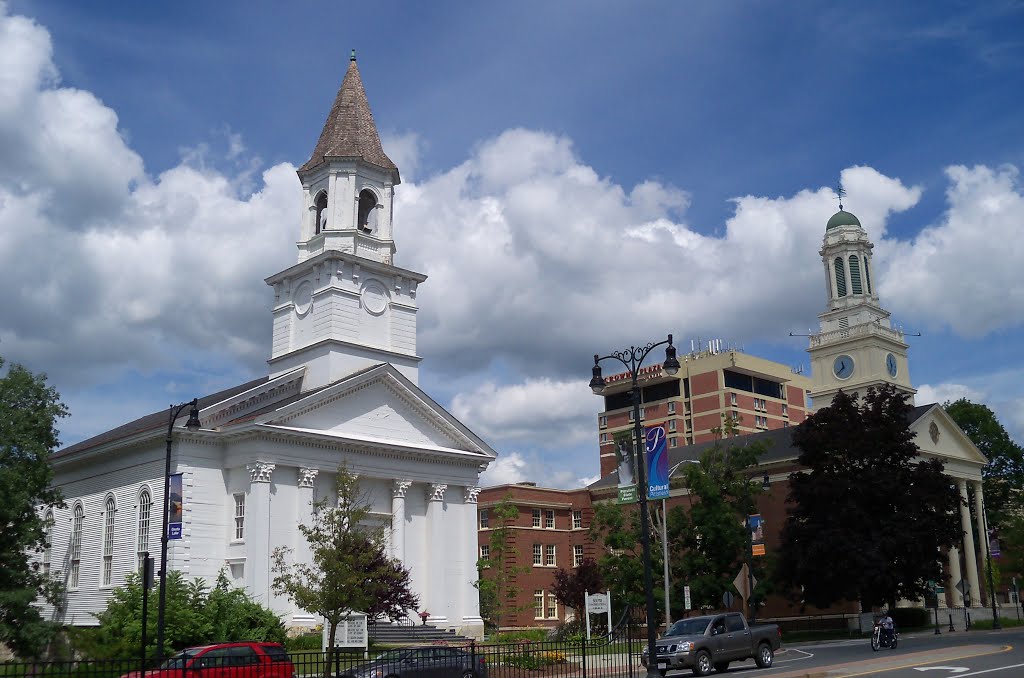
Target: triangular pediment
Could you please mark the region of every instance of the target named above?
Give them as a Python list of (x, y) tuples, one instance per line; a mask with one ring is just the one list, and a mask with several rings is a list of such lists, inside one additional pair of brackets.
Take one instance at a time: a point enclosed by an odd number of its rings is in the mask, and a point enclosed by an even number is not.
[(438, 450), (457, 450), (481, 455), (486, 460), (496, 456), (491, 448), (390, 365), (384, 364), (362, 372), (318, 390), (310, 395), (257, 418), (254, 423), (265, 426), (326, 435), (332, 438), (388, 444), (402, 448), (420, 448)]
[(972, 467), (979, 472), (981, 467), (988, 463), (987, 459), (940, 405), (936, 404), (926, 410), (910, 424), (910, 429), (915, 435), (915, 442), (921, 450), (922, 455), (938, 458), (948, 465), (953, 464), (959, 467)]

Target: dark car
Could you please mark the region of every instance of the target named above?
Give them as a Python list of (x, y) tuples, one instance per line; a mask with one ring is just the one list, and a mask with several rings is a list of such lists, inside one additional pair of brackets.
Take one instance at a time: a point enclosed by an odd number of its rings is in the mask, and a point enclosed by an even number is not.
[(487, 678), (487, 666), (483, 654), (472, 654), (461, 649), (443, 646), (393, 648), (381, 653), (370, 662), (353, 666), (344, 673), (345, 678)]
[[(294, 667), (285, 649), (278, 643), (246, 642), (221, 643), (198, 647), (187, 648), (164, 661), (159, 668), (145, 671), (144, 678), (180, 678), (184, 676), (191, 678), (294, 678)], [(139, 672), (133, 672), (121, 678), (139, 678)]]

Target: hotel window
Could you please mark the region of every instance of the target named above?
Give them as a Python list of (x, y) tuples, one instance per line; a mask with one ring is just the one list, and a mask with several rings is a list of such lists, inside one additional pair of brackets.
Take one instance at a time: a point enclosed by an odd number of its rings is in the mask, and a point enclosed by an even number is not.
[(572, 513), (573, 529), (582, 529), (582, 511), (573, 511)]
[(692, 431), (692, 421), (690, 420), (686, 420), (685, 423), (685, 430), (688, 432)]
[(782, 416), (787, 417), (788, 417), (788, 404), (782, 404)]
[(245, 494), (233, 494), (234, 502), (234, 540), (242, 540), (244, 536), (245, 502)]
[(555, 545), (545, 545), (545, 566), (549, 566), (553, 567), (556, 566), (556, 549)]
[(674, 401), (672, 402), (667, 403), (667, 410), (668, 414), (675, 414), (676, 410), (676, 404)]
[(546, 615), (548, 619), (558, 619), (557, 610), (557, 601), (553, 593), (548, 593), (547, 596), (547, 615)]
[(611, 437), (609, 433), (605, 432), (600, 434), (600, 441), (602, 444), (607, 443), (611, 441)]
[(631, 408), (629, 411), (629, 422), (633, 423), (634, 421), (635, 423), (635, 417), (634, 412)]
[(532, 510), (532, 527), (538, 528), (541, 527), (541, 511), (538, 507)]
[(783, 427), (785, 428), (789, 427), (790, 423), (789, 421), (783, 421)]
[(139, 494), (138, 507), (137, 536), (137, 557), (136, 564), (137, 570), (141, 571), (143, 567), (144, 554), (149, 551), (149, 543), (150, 525), (152, 506), (152, 500), (150, 492), (147, 488), (143, 488)]
[(76, 590), (79, 586), (82, 532), (84, 520), (84, 510), (80, 503), (75, 505), (73, 512), (73, 518), (71, 539), (70, 546), (70, 567), (69, 588)]
[(675, 448), (678, 446), (677, 437), (674, 436), (669, 438), (669, 447), (671, 448)]
[(642, 422), (645, 419), (646, 415), (646, 408), (642, 407), (640, 409), (640, 418)]
[(584, 549), (583, 545), (573, 545), (573, 567), (579, 567), (583, 561), (584, 557)]
[(114, 531), (115, 501), (113, 496), (108, 496), (105, 501), (104, 510), (103, 558), (102, 567), (101, 586), (110, 586), (112, 581), (112, 564), (114, 544)]
[(535, 590), (534, 597), (534, 615), (535, 619), (543, 619), (544, 605), (544, 590)]
[(52, 529), (54, 520), (53, 511), (47, 511), (44, 520), (44, 548), (42, 556), (42, 571), (44, 577), (48, 577), (50, 572), (51, 556), (51, 549)]
[(733, 406), (737, 405), (737, 394), (735, 393), (730, 393), (730, 404)]
[(489, 545), (481, 545), (479, 549), (480, 553), (479, 557), (482, 562), (481, 565), (483, 567), (489, 567)]
[(485, 529), (489, 528), (489, 518), (487, 509), (480, 509), (479, 514), (479, 525), (481, 529)]
[(602, 429), (603, 428), (607, 426), (607, 417), (606, 415), (602, 415), (600, 416), (599, 417), (599, 425)]
[(677, 429), (677, 420), (673, 419), (671, 419), (668, 423), (668, 431), (671, 432), (675, 432)]
[(532, 548), (533, 562), (533, 566), (540, 566), (543, 564), (542, 557), (542, 549), (541, 544), (533, 544)]
[(553, 529), (555, 526), (555, 517), (554, 510), (545, 510), (544, 515), (544, 527), (547, 529)]

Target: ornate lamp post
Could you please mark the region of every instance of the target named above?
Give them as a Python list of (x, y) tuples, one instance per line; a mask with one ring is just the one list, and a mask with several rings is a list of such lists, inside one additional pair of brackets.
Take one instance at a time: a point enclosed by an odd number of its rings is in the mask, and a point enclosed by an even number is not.
[(646, 615), (648, 642), (648, 658), (647, 677), (652, 678), (662, 678), (657, 666), (656, 639), (656, 614), (654, 598), (650, 543), (650, 534), (645, 446), (640, 413), (641, 391), (638, 382), (638, 369), (653, 348), (667, 344), (665, 361), (662, 368), (666, 374), (675, 375), (680, 368), (670, 333), (667, 340), (638, 347), (633, 345), (628, 350), (614, 352), (601, 358), (595, 353), (590, 386), (594, 394), (601, 395), (605, 387), (600, 362), (606, 360), (617, 360), (625, 366), (631, 377), (631, 388), (634, 424), (635, 449), (641, 526), (641, 540), (643, 552), (644, 585), (646, 601)]
[[(753, 535), (750, 522), (750, 514), (754, 509), (755, 506), (748, 482), (746, 515), (744, 522), (746, 528), (747, 536), (746, 556), (745, 560), (747, 568), (748, 584), (748, 589), (746, 602), (748, 610), (748, 618), (752, 625), (756, 620), (756, 607), (753, 602), (754, 596), (754, 580), (752, 567), (753, 545)], [(762, 480), (761, 489), (766, 491), (770, 489), (770, 477), (768, 473), (765, 473)]]
[(171, 458), (174, 423), (184, 408), (191, 407), (186, 425), (187, 430), (194, 432), (198, 430), (201, 426), (199, 419), (198, 400), (194, 398), (192, 401), (170, 406), (166, 442), (164, 482), (164, 501), (162, 522), (161, 551), (159, 578), (159, 593), (157, 629), (157, 659), (162, 661), (164, 653), (164, 631), (166, 596), (167, 556), (168, 544), (168, 522), (170, 498), (170, 484)]
[(982, 536), (985, 540), (988, 577), (988, 593), (992, 610), (993, 620), (993, 629), (998, 630), (1002, 628), (997, 609), (995, 595), (995, 588), (994, 575), (992, 565), (991, 538), (987, 520), (987, 509), (983, 507), (983, 522), (986, 533)]

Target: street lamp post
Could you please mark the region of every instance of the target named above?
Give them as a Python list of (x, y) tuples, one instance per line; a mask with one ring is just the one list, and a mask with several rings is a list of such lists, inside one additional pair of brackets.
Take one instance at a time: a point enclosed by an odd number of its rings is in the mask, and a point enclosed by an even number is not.
[[(752, 565), (753, 536), (750, 521), (750, 513), (754, 508), (754, 504), (748, 482), (748, 488), (747, 497), (748, 501), (746, 509), (745, 524), (747, 535), (746, 557), (745, 560), (747, 568), (748, 584), (748, 588), (746, 602), (748, 610), (748, 618), (752, 625), (756, 620), (756, 608), (753, 603), (754, 591), (754, 581)], [(765, 473), (762, 482), (762, 490), (770, 490), (770, 477), (768, 473)]]
[(996, 630), (1002, 629), (996, 605), (994, 575), (992, 565), (991, 541), (987, 519), (987, 509), (983, 507), (983, 522), (985, 530), (983, 537), (985, 540), (989, 589), (988, 593), (992, 610), (993, 620), (993, 629)]
[(634, 451), (637, 474), (641, 527), (648, 644), (648, 659), (647, 674), (649, 678), (662, 678), (657, 666), (656, 639), (656, 618), (651, 560), (647, 475), (645, 468), (646, 460), (643, 432), (640, 413), (641, 391), (638, 382), (638, 369), (653, 348), (667, 344), (665, 361), (662, 368), (666, 374), (675, 375), (680, 367), (670, 333), (667, 340), (638, 347), (633, 345), (628, 350), (614, 352), (601, 358), (595, 353), (590, 386), (595, 394), (602, 395), (605, 385), (600, 365), (602, 360), (616, 360), (622, 363), (630, 373), (635, 442)]
[[(669, 557), (667, 535), (667, 506), (666, 499), (662, 498), (662, 539), (664, 571), (665, 622), (667, 630), (671, 625), (670, 596)], [(681, 460), (670, 469), (668, 473), (669, 480), (679, 467), (685, 464), (699, 464), (699, 460)]]
[(159, 577), (159, 591), (157, 629), (157, 659), (162, 661), (164, 654), (164, 631), (166, 596), (167, 555), (168, 545), (168, 519), (170, 499), (170, 484), (171, 458), (174, 424), (180, 414), (186, 407), (190, 407), (189, 416), (185, 427), (190, 431), (197, 431), (201, 426), (199, 419), (198, 398), (192, 401), (170, 406), (166, 441), (162, 527), (161, 542), (161, 553)]

